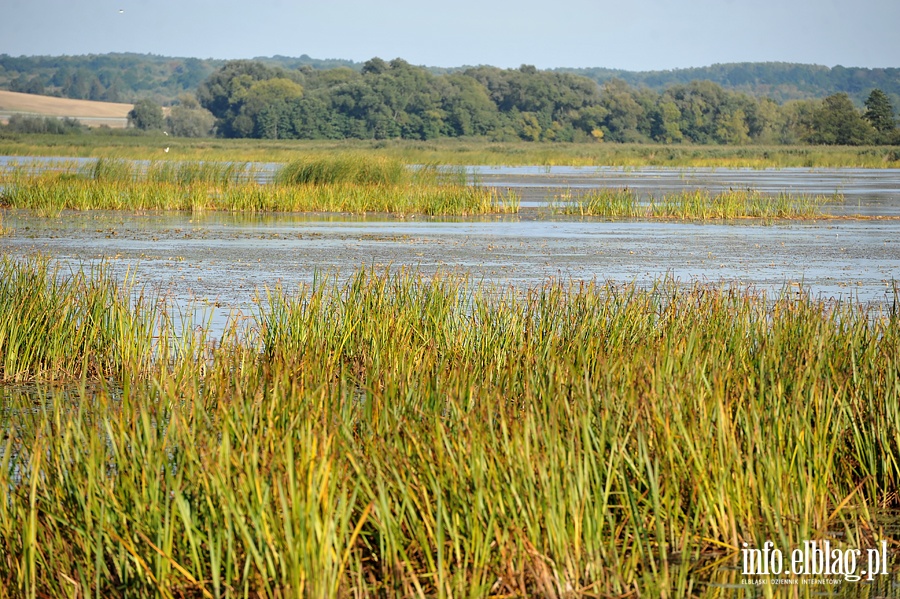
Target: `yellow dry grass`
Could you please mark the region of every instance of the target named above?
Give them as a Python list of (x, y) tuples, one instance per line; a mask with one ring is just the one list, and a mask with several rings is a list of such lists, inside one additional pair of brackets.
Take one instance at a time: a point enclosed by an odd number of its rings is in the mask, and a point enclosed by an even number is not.
[(6, 120), (11, 114), (22, 113), (35, 115), (59, 117), (69, 117), (77, 119), (89, 125), (97, 124), (118, 125), (124, 127), (128, 112), (133, 108), (132, 104), (106, 102), (61, 98), (13, 92), (0, 90), (0, 119)]

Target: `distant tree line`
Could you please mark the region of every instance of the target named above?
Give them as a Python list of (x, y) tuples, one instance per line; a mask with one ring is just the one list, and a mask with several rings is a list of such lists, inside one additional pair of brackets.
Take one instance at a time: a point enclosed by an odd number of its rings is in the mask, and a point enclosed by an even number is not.
[(865, 68), (837, 66), (833, 67), (779, 62), (716, 64), (704, 67), (657, 71), (634, 72), (603, 68), (559, 69), (560, 71), (586, 76), (600, 83), (613, 79), (620, 79), (633, 86), (663, 91), (670, 86), (698, 81), (710, 81), (730, 90), (743, 92), (758, 97), (766, 97), (782, 103), (792, 100), (822, 98), (844, 91), (857, 105), (864, 101), (871, 89), (877, 88), (883, 90), (895, 105), (900, 101), (900, 68)]
[[(0, 89), (84, 99), (132, 102), (146, 98), (163, 105), (170, 105), (186, 92), (194, 92), (199, 84), (225, 64), (225, 60), (170, 57), (129, 53), (111, 53), (98, 55), (66, 56), (12, 56), (0, 54)], [(557, 72), (585, 76), (601, 84), (613, 79), (619, 79), (634, 87), (663, 92), (671, 86), (699, 81), (711, 81), (730, 91), (740, 91), (755, 97), (766, 97), (781, 103), (797, 99), (820, 99), (844, 91), (859, 107), (873, 88), (881, 89), (895, 106), (900, 106), (900, 68), (865, 68), (773, 62), (717, 64), (704, 67), (657, 71), (636, 72), (604, 68), (556, 69)], [(322, 60), (303, 55), (299, 57), (276, 56), (253, 59), (270, 67), (295, 70), (305, 67), (323, 71), (343, 67), (360, 72), (366, 63), (333, 59)], [(465, 67), (443, 68), (431, 67), (427, 70), (433, 74), (442, 75), (466, 71)]]
[(130, 103), (142, 98), (151, 99), (159, 104), (172, 102), (180, 95), (192, 91), (224, 62), (185, 58), (176, 59), (150, 55), (128, 54), (104, 54), (98, 55), (50, 57), (13, 57), (0, 54), (0, 87), (13, 91), (78, 99)]
[[(900, 69), (844, 69), (782, 63), (746, 63), (640, 74), (602, 69), (540, 71), (530, 66), (507, 70), (487, 66), (453, 69), (432, 69), (414, 66), (398, 58), (389, 62), (376, 58), (366, 62), (279, 57), (231, 62), (131, 54), (110, 54), (68, 57), (0, 57), (0, 88), (86, 99), (137, 103), (129, 121), (135, 129), (164, 129), (173, 135), (240, 137), (294, 139), (483, 137), (496, 140), (588, 141), (726, 144), (772, 143), (857, 144), (898, 144), (894, 107), (900, 100)], [(824, 96), (823, 90), (842, 90)]]
[(359, 71), (344, 67), (320, 71), (307, 66), (290, 70), (253, 61), (232, 61), (219, 68), (197, 88), (198, 102), (213, 114), (219, 136), (283, 139), (397, 138), (414, 139), (479, 136), (494, 140), (647, 142), (712, 144), (785, 143), (843, 144), (900, 143), (892, 103), (882, 89), (871, 90), (864, 110), (857, 108), (846, 93), (834, 94), (822, 100), (799, 100), (780, 105), (772, 100), (730, 90), (707, 80), (674, 85), (660, 92), (633, 86), (614, 78), (600, 85), (584, 76), (555, 71), (540, 71), (530, 66), (504, 70), (492, 67), (477, 67), (439, 75), (396, 58), (389, 62), (376, 58), (366, 62)]
[[(14, 57), (0, 53), (0, 88), (18, 92), (88, 100), (132, 103), (142, 99), (149, 99), (160, 105), (172, 105), (186, 93), (191, 93), (212, 73), (227, 62), (223, 60), (169, 57), (128, 53), (112, 53), (97, 55), (69, 56), (26, 56)], [(307, 66), (319, 69), (327, 69), (342, 66), (361, 68), (356, 62), (341, 60), (317, 60), (304, 55), (298, 58), (276, 57), (258, 59), (262, 62), (291, 69)]]

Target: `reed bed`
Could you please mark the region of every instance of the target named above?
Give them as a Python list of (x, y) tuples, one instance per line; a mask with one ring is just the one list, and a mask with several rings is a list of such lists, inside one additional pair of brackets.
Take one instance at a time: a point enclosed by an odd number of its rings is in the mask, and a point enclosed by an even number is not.
[(276, 176), (276, 181), (285, 184), (301, 184), (324, 185), (340, 183), (367, 184), (383, 185), (388, 184), (396, 185), (411, 182), (412, 174), (405, 164), (396, 159), (374, 156), (340, 154), (335, 156), (316, 156), (297, 159), (281, 167)]
[[(162, 157), (186, 160), (292, 162), (300, 152), (305, 155), (332, 156), (339, 154), (374, 154), (412, 164), (496, 165), (639, 166), (745, 168), (810, 168), (815, 167), (900, 168), (900, 151), (890, 146), (822, 146), (794, 145), (708, 146), (684, 144), (670, 145), (628, 143), (495, 142), (486, 139), (402, 140), (278, 140), (170, 138), (161, 135), (132, 136), (97, 135), (92, 133), (78, 136), (41, 135), (13, 135), (0, 140), (0, 155), (36, 156), (47, 155), (82, 157), (117, 157), (141, 160), (154, 160)], [(171, 152), (163, 155), (163, 148), (168, 146)]]
[(0, 181), (7, 183), (27, 182), (46, 175), (57, 176), (65, 180), (91, 180), (121, 183), (152, 182), (185, 185), (200, 183), (216, 185), (226, 185), (253, 180), (260, 175), (259, 168), (245, 162), (179, 161), (140, 161), (117, 158), (102, 157), (91, 161), (59, 159), (13, 161), (0, 170)]
[(641, 202), (635, 192), (627, 189), (599, 189), (580, 194), (566, 193), (555, 197), (549, 203), (550, 211), (559, 214), (611, 217), (693, 219), (700, 220), (748, 218), (778, 219), (824, 217), (823, 206), (844, 202), (843, 195), (824, 196), (796, 195), (782, 192), (776, 195), (768, 195), (756, 190), (729, 190), (715, 194), (705, 190), (691, 190), (665, 195), (660, 198), (650, 198), (648, 202)]
[(554, 197), (548, 201), (548, 207), (551, 212), (558, 214), (589, 216), (620, 217), (645, 217), (650, 215), (646, 206), (642, 206), (636, 193), (632, 190), (626, 188), (622, 189), (600, 188), (579, 194), (575, 194), (569, 191)]
[(813, 218), (823, 215), (822, 207), (830, 203), (841, 203), (843, 199), (841, 195), (829, 196), (794, 195), (782, 192), (774, 196), (767, 195), (755, 190), (730, 190), (717, 194), (712, 194), (704, 190), (695, 190), (665, 196), (659, 201), (651, 202), (651, 211), (654, 216), (684, 219), (778, 218)]
[(31, 209), (45, 216), (58, 216), (62, 210), (215, 210), (238, 211), (318, 211), (364, 213), (369, 212), (440, 215), (470, 215), (492, 213), (516, 212), (519, 206), (515, 196), (504, 196), (494, 189), (469, 186), (417, 185), (406, 186), (341, 184), (327, 185), (275, 185), (245, 184), (216, 189), (195, 185), (185, 186), (168, 183), (130, 183), (43, 177), (28, 184), (8, 186), (0, 195), (0, 200), (10, 208)]
[(279, 167), (274, 178), (276, 183), (291, 185), (319, 185), (352, 184), (364, 185), (445, 184), (464, 185), (468, 182), (465, 169), (444, 164), (434, 163), (421, 164), (411, 167), (406, 163), (398, 159), (376, 154), (346, 153), (339, 153), (334, 155), (326, 155), (316, 154), (292, 161)]
[(143, 162), (120, 159), (99, 158), (91, 164), (80, 169), (80, 173), (87, 179), (111, 183), (138, 183), (142, 182), (171, 184), (180, 186), (205, 185), (224, 187), (254, 180), (259, 174), (258, 169), (245, 162), (175, 161), (155, 161)]
[[(475, 285), (463, 278), (361, 270), (344, 283), (325, 276), (293, 293), (272, 289), (250, 329), (233, 329), (213, 346), (192, 335), (137, 376), (117, 377), (114, 384), (88, 385), (97, 372), (74, 369), (85, 381), (63, 392), (3, 393), (0, 486), (9, 492), (0, 504), (0, 594), (22, 596), (160, 595), (173, 597), (520, 596), (571, 597), (716, 595), (698, 563), (712, 552), (734, 556), (743, 542), (795, 547), (804, 539), (830, 538), (839, 545), (866, 548), (882, 538), (877, 509), (895, 506), (900, 472), (900, 316), (788, 293), (773, 298), (744, 289), (660, 282), (654, 288), (553, 282), (524, 292)], [(67, 283), (38, 268), (32, 274), (44, 288), (67, 289)], [(18, 303), (9, 307), (21, 329), (40, 317)], [(67, 369), (44, 364), (33, 375)], [(737, 583), (733, 569), (717, 581)], [(35, 286), (21, 277), (17, 287)]]
[(140, 294), (132, 301), (127, 292), (112, 283), (103, 267), (64, 276), (57, 270), (52, 270), (48, 260), (39, 258), (25, 263), (15, 262), (5, 256), (0, 262), (0, 382), (19, 382), (39, 380), (103, 379), (111, 377), (121, 378), (124, 372), (140, 374), (149, 366), (154, 335), (153, 309), (145, 305), (147, 301)]
[(5, 175), (0, 203), (8, 207), (36, 210), (42, 216), (57, 216), (64, 210), (167, 210), (296, 211), (373, 212), (438, 215), (468, 215), (518, 212), (518, 196), (475, 185), (467, 185), (463, 171), (430, 165), (411, 170), (399, 162), (374, 159), (298, 162), (284, 166), (277, 172), (273, 183), (259, 183), (256, 172), (246, 164), (180, 163), (134, 163), (129, 161), (101, 159), (86, 167), (62, 168), (36, 174), (32, 168), (18, 167)]

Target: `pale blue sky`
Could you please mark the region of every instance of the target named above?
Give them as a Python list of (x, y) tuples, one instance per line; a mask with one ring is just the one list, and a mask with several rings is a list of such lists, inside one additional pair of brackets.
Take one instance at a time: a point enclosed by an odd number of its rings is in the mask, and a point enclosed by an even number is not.
[(0, 52), (16, 56), (131, 52), (199, 58), (245, 58), (276, 55), (367, 60), (375, 55), (388, 60), (399, 56), (412, 63), (436, 66), (487, 64), (508, 68), (531, 63), (541, 68), (594, 66), (635, 70), (673, 69), (729, 62), (778, 61), (866, 67), (900, 67), (900, 0), (561, 0), (556, 2), (473, 0), (433, 3), (420, 0), (373, 1), (223, 0), (1, 0), (0, 5)]

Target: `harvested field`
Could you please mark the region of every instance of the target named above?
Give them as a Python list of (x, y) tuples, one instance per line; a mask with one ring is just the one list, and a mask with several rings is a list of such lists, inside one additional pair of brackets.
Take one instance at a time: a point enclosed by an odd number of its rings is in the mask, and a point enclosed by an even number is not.
[(13, 92), (0, 90), (0, 121), (5, 122), (12, 114), (24, 114), (42, 116), (65, 117), (74, 118), (90, 126), (97, 126), (104, 124), (113, 127), (125, 127), (127, 123), (127, 114), (133, 108), (132, 104), (79, 100)]

